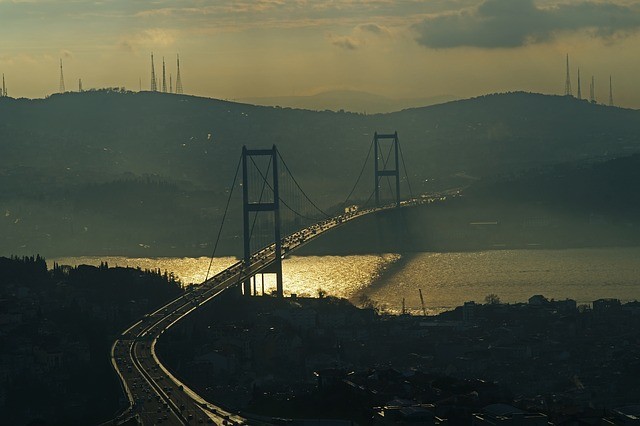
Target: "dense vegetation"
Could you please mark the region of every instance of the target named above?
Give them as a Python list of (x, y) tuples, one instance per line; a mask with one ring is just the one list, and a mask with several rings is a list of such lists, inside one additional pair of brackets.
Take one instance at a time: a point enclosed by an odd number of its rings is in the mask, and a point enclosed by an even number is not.
[[(367, 115), (351, 113), (254, 106), (198, 97), (145, 92), (96, 91), (55, 95), (43, 100), (0, 98), (0, 212), (1, 252), (16, 253), (42, 252), (48, 255), (117, 253), (122, 254), (169, 255), (210, 254), (242, 145), (266, 147), (276, 144), (302, 186), (324, 209), (341, 203), (358, 176), (374, 132), (398, 131), (414, 193), (468, 185), (480, 178), (563, 162), (613, 158), (640, 151), (640, 115), (638, 111), (596, 105), (572, 98), (522, 93), (494, 95), (386, 114)], [(223, 237), (222, 252), (239, 252), (240, 220), (231, 221), (229, 231)], [(370, 165), (354, 195), (356, 199), (365, 200), (371, 192)], [(239, 217), (240, 197), (232, 200), (232, 218)]]
[[(167, 273), (127, 268), (111, 268), (106, 264), (96, 267), (84, 265), (73, 267), (56, 265), (49, 271), (43, 257), (21, 257), (0, 258), (0, 410), (3, 424), (46, 424), (53, 425), (94, 424), (110, 419), (119, 408), (122, 393), (109, 359), (110, 347), (117, 333), (143, 314), (181, 292), (180, 284)], [(36, 423), (39, 419), (47, 422)]]

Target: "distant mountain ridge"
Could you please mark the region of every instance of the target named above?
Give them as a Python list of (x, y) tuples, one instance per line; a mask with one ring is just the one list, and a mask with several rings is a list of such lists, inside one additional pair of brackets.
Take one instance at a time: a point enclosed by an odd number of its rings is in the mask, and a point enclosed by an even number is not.
[(416, 107), (433, 105), (458, 99), (451, 95), (445, 95), (405, 98), (393, 98), (355, 90), (333, 90), (311, 95), (241, 98), (239, 102), (265, 106), (276, 106), (321, 111), (325, 110), (354, 112), (370, 114), (387, 113)]
[[(275, 143), (294, 166), (310, 177), (317, 171), (324, 170), (350, 175), (353, 167), (364, 157), (374, 132), (398, 131), (404, 150), (408, 154), (409, 170), (418, 179), (440, 179), (453, 175), (479, 176), (532, 167), (542, 164), (631, 154), (640, 147), (640, 111), (595, 105), (573, 98), (523, 93), (492, 95), (384, 114), (366, 115), (257, 106), (197, 97), (146, 92), (136, 93), (88, 92), (57, 95), (41, 100), (3, 98), (0, 107), (0, 171), (28, 169), (36, 174), (57, 175), (51, 185), (69, 178), (76, 183), (109, 180), (128, 176), (153, 175), (209, 187), (226, 171), (230, 173), (242, 145), (269, 146)], [(322, 177), (331, 184), (331, 175)], [(315, 155), (305, 155), (308, 149)]]
[[(398, 132), (414, 194), (465, 185), (479, 178), (564, 162), (609, 159), (640, 152), (640, 111), (595, 105), (574, 98), (524, 93), (497, 94), (385, 114), (371, 115), (258, 106), (190, 96), (147, 92), (96, 91), (56, 95), (40, 100), (0, 98), (0, 213), (0, 231), (6, 237), (0, 245), (0, 253), (13, 254), (40, 252), (62, 254), (107, 252), (112, 253), (206, 253), (210, 243), (243, 145), (268, 148), (275, 143), (300, 183), (319, 205), (328, 208), (343, 201), (359, 173), (375, 132)], [(366, 200), (373, 188), (370, 165), (354, 195), (356, 199)], [(233, 202), (236, 214), (240, 203)]]

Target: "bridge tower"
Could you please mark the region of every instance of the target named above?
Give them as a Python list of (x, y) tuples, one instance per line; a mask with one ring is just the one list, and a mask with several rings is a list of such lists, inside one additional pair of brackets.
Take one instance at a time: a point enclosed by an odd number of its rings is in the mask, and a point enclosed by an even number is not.
[[(274, 144), (271, 149), (263, 149), (251, 150), (244, 146), (242, 152), (243, 194), (244, 262), (245, 265), (250, 265), (251, 255), (250, 241), (251, 237), (250, 219), (250, 212), (273, 212), (274, 216), (274, 223), (275, 261), (270, 269), (264, 272), (276, 274), (276, 292), (278, 297), (283, 297), (282, 264), (282, 255), (279, 190), (278, 180), (277, 149)], [(249, 162), (253, 162), (251, 157), (271, 157), (272, 183), (267, 182), (265, 183), (271, 187), (273, 194), (272, 202), (255, 201), (249, 199), (249, 186), (252, 184), (249, 181)], [(243, 283), (243, 287), (245, 296), (251, 296), (251, 281), (249, 279)], [(264, 176), (265, 179), (269, 179), (269, 176)]]
[[(380, 206), (380, 178), (384, 176), (395, 176), (396, 207), (400, 207), (400, 190), (399, 157), (399, 143), (397, 131), (391, 134), (378, 134), (377, 131), (374, 135), (374, 141), (375, 193), (375, 200), (376, 206)], [(394, 153), (394, 169), (388, 169), (387, 164), (390, 159), (391, 148), (389, 154), (386, 159), (382, 158), (383, 162), (381, 170), (380, 168), (380, 140), (391, 140), (392, 146)]]

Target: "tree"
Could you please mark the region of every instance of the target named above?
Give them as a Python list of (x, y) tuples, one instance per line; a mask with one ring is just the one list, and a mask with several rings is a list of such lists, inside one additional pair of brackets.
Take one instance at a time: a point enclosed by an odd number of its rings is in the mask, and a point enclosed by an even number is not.
[(499, 297), (499, 296), (493, 293), (486, 295), (484, 300), (486, 304), (494, 305), (502, 303)]
[(387, 312), (386, 305), (380, 304), (376, 301), (372, 299), (366, 294), (362, 294), (359, 298), (360, 307), (364, 309), (370, 309), (374, 310), (378, 314), (383, 314)]

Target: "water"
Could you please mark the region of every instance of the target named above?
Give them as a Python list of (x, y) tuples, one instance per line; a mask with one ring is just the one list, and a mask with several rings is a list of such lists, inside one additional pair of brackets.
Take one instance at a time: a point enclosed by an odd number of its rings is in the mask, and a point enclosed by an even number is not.
[(371, 298), (385, 304), (394, 311), (399, 310), (404, 296), (408, 310), (416, 312), (421, 310), (418, 289), (422, 289), (426, 307), (431, 311), (439, 311), (460, 305), (466, 301), (484, 302), (485, 296), (492, 293), (499, 296), (502, 302), (526, 302), (532, 295), (541, 294), (549, 298), (561, 299), (570, 298), (581, 304), (587, 304), (600, 298), (612, 297), (627, 301), (640, 299), (640, 248), (594, 248), (590, 249), (544, 250), (513, 250), (460, 253), (424, 253), (405, 255), (387, 273), (368, 288), (367, 293)]
[[(589, 303), (599, 298), (614, 297), (626, 301), (640, 299), (640, 247), (551, 250), (512, 250), (454, 253), (427, 253), (368, 255), (291, 257), (283, 262), (283, 276), (286, 293), (316, 296), (320, 288), (328, 294), (349, 298), (357, 303), (362, 295), (366, 295), (392, 312), (399, 312), (404, 297), (409, 312), (422, 312), (418, 289), (422, 289), (428, 314), (449, 309), (471, 300), (482, 303), (487, 294), (497, 294), (503, 302), (525, 302), (531, 295), (540, 294), (557, 299), (571, 298), (581, 303)], [(204, 280), (210, 262), (208, 258), (168, 258), (77, 257), (49, 259), (50, 266), (55, 262), (72, 265), (85, 264), (99, 265), (101, 261), (107, 261), (110, 266), (130, 266), (174, 272), (185, 283), (198, 283)], [(234, 258), (214, 258), (210, 275), (235, 262)], [(271, 291), (275, 285), (273, 277), (265, 276), (265, 292)], [(261, 281), (258, 277), (257, 288), (261, 291)]]
[[(286, 294), (296, 293), (301, 296), (317, 296), (320, 289), (330, 295), (349, 298), (364, 290), (382, 276), (387, 268), (402, 257), (397, 254), (330, 256), (317, 256), (293, 257), (285, 259), (283, 263), (283, 278)], [(111, 266), (127, 266), (173, 272), (183, 284), (200, 283), (205, 280), (209, 268), (210, 258), (132, 258), (112, 256), (102, 257), (86, 257), (47, 258), (49, 268), (55, 263), (74, 266), (82, 264), (98, 266), (102, 262), (106, 262)], [(214, 258), (208, 276), (211, 276), (237, 261), (234, 257)], [(265, 275), (265, 293), (275, 290), (275, 276)], [(262, 291), (261, 277), (257, 278), (258, 291)]]

